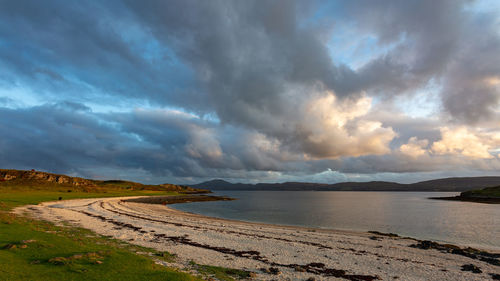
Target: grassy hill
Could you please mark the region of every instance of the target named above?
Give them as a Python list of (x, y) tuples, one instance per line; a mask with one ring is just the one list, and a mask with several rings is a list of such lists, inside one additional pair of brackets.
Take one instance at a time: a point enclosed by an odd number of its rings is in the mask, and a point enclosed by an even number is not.
[(130, 181), (116, 180), (96, 180), (44, 172), (32, 170), (22, 170), (0, 169), (0, 189), (29, 190), (47, 190), (73, 192), (98, 192), (105, 193), (115, 191), (121, 191), (125, 190), (134, 191), (142, 190), (157, 191), (166, 191), (184, 193), (204, 193), (209, 191), (186, 186), (170, 184), (148, 185)]
[(462, 192), (460, 196), (462, 197), (477, 198), (495, 198), (500, 199), (500, 186), (495, 186), (497, 187), (489, 187), (481, 189)]

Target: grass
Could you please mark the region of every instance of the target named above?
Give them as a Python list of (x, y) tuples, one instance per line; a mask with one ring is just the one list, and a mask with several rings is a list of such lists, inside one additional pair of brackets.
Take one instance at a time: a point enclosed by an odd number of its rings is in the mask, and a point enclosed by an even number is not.
[(490, 187), (477, 190), (462, 192), (461, 196), (470, 197), (485, 197), (496, 198), (500, 198), (500, 186), (495, 186), (497, 187)]
[(14, 215), (1, 210), (0, 215), (0, 265), (0, 280), (201, 280), (193, 276), (155, 264), (151, 258), (136, 254), (135, 251), (145, 251), (140, 247), (131, 245), (112, 239), (96, 235), (89, 231), (82, 228), (57, 226), (48, 222), (40, 221)]
[[(154, 258), (169, 262), (175, 261), (176, 256), (166, 252), (159, 252), (154, 250), (133, 245), (117, 240), (101, 236), (85, 229), (67, 226), (57, 226), (49, 222), (36, 220), (10, 213), (12, 209), (18, 206), (56, 200), (60, 197), (66, 199), (145, 195), (180, 195), (174, 192), (143, 190), (118, 190), (114, 189), (104, 192), (65, 191), (56, 186), (49, 190), (45, 187), (41, 188), (33, 188), (29, 186), (0, 187), (0, 280), (150, 280), (202, 280), (199, 276), (195, 276), (154, 263)], [(203, 276), (212, 275), (221, 280), (233, 280), (233, 269), (229, 269), (200, 265), (199, 271)]]
[(154, 254), (158, 257), (162, 260), (171, 263), (176, 261), (177, 255), (167, 252), (158, 252)]
[(198, 270), (201, 273), (212, 275), (219, 280), (230, 281), (237, 279), (242, 279), (251, 277), (250, 276), (250, 272), (242, 270), (228, 268), (206, 265), (199, 265)]
[(215, 266), (205, 265), (198, 264), (192, 261), (190, 263), (192, 267), (202, 274), (206, 276), (213, 276), (219, 280), (228, 281), (233, 281), (236, 279), (242, 279), (251, 278), (251, 272), (247, 271), (236, 269), (227, 268)]

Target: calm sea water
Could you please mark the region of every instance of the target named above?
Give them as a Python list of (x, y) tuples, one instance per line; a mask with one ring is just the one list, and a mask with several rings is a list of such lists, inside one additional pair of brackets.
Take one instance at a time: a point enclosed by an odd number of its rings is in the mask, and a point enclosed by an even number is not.
[(483, 247), (500, 250), (500, 205), (451, 201), (431, 200), (427, 197), (454, 196), (458, 193), (440, 192), (326, 192), (304, 191), (222, 191), (215, 194), (230, 196), (239, 200), (233, 201), (200, 202), (169, 205), (176, 209), (216, 217), (254, 222), (336, 229), (363, 231), (374, 230), (384, 232), (392, 232), (400, 235), (470, 246)]

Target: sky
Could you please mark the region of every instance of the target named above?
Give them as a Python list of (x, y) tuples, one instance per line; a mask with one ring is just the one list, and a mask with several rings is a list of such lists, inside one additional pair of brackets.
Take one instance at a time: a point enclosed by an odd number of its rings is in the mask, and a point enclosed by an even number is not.
[(125, 179), (148, 183), (196, 183), (215, 178), (236, 182), (272, 182), (301, 181), (331, 183), (346, 181), (386, 180), (407, 183), (443, 177), (462, 176), (500, 175), (500, 1), (422, 0), (271, 1), (112, 0), (106, 1), (0, 0), (0, 168), (31, 169), (99, 179)]

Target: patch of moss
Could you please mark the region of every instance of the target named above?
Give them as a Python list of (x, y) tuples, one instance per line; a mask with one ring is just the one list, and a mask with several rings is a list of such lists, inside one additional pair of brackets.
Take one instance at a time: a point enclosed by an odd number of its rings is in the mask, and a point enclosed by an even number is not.
[(155, 253), (155, 256), (159, 257), (164, 261), (171, 263), (176, 261), (177, 256), (178, 255), (167, 252), (159, 252)]
[(228, 281), (233, 281), (236, 279), (243, 279), (252, 277), (251, 272), (243, 270), (228, 268), (215, 266), (205, 265), (196, 264), (195, 262), (191, 261), (191, 265), (199, 272), (204, 275), (213, 276), (219, 280)]

